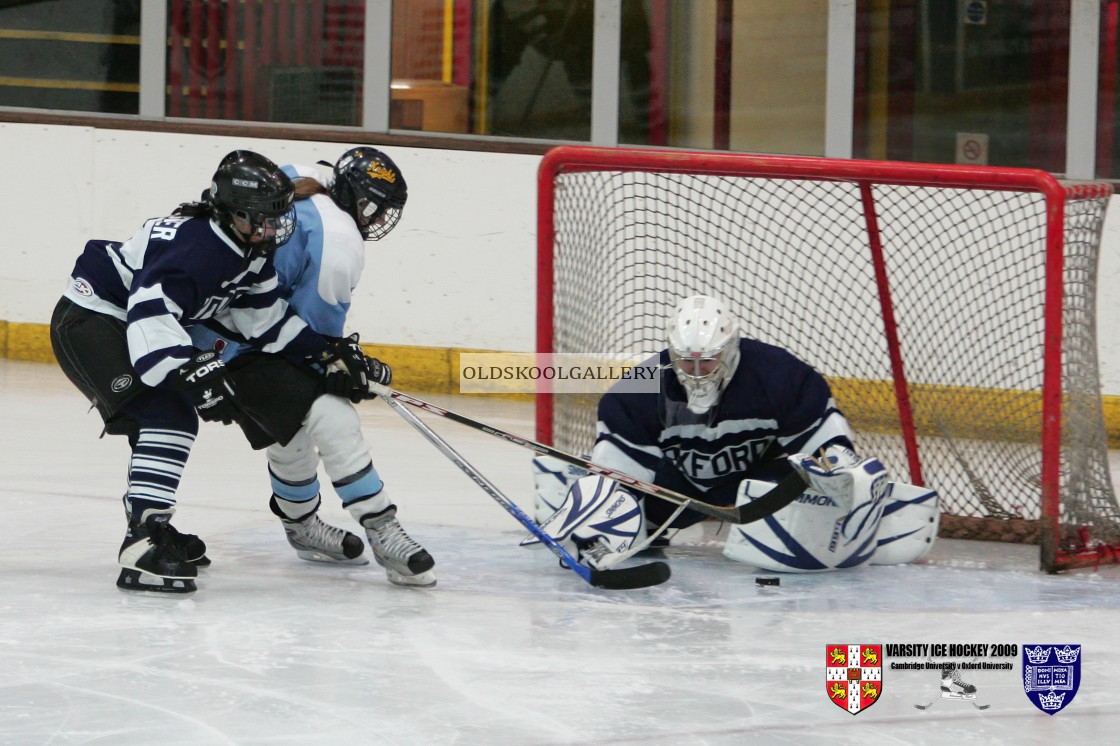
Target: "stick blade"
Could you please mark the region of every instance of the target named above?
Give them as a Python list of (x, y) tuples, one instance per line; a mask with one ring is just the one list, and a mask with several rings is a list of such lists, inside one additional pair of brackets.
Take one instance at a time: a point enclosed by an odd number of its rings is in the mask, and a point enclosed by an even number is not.
[(590, 584), (596, 587), (613, 590), (621, 590), (638, 589), (661, 584), (668, 580), (671, 575), (670, 567), (664, 562), (654, 562), (646, 564), (627, 568), (603, 570), (590, 569)]

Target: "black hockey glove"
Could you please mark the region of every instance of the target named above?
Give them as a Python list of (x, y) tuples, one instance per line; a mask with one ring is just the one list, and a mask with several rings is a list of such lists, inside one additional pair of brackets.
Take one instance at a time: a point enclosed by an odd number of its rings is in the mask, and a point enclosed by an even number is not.
[(366, 360), (369, 382), (376, 383), (387, 387), (392, 382), (392, 371), (389, 365), (375, 358), (367, 356)]
[(192, 360), (178, 369), (178, 385), (190, 398), (200, 418), (205, 421), (220, 422), (225, 425), (230, 424), (238, 419), (239, 411), (234, 401), (235, 391), (233, 384), (226, 376), (227, 369), (215, 351), (201, 351), (196, 354)]
[(355, 403), (374, 396), (369, 392), (369, 382), (373, 381), (387, 385), (392, 376), (389, 366), (371, 357), (366, 356), (360, 345), (358, 335), (353, 333), (350, 337), (332, 340), (330, 346), (319, 361), (324, 370), (324, 392), (346, 398)]

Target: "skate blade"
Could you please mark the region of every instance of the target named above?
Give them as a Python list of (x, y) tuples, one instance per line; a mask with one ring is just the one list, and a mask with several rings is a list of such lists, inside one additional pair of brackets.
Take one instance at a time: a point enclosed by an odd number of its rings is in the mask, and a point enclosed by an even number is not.
[(306, 561), (328, 564), (351, 565), (365, 565), (369, 564), (369, 560), (364, 554), (351, 559), (343, 558), (339, 559), (327, 554), (312, 550), (300, 549), (296, 551), (298, 557)]
[(434, 587), (437, 582), (434, 572), (430, 570), (425, 572), (413, 575), (404, 575), (392, 569), (385, 568), (388, 580), (395, 585), (405, 587), (422, 587), (427, 588)]
[(189, 578), (166, 578), (129, 568), (122, 568), (116, 583), (117, 587), (129, 591), (136, 591), (183, 594), (194, 592), (197, 588), (194, 580)]
[(433, 569), (434, 561), (429, 555), (426, 560), (427, 569), (421, 572), (405, 575), (389, 566), (380, 556), (374, 554), (375, 562), (386, 571), (387, 577), (392, 584), (404, 587), (432, 587), (436, 585), (436, 577)]

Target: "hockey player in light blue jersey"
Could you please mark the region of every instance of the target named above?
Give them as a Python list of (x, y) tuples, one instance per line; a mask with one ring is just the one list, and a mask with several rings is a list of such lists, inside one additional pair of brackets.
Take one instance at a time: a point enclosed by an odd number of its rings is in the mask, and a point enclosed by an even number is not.
[[(790, 506), (761, 521), (731, 527), (724, 551), (726, 557), (769, 570), (803, 572), (915, 561), (928, 551), (937, 532), (937, 494), (931, 490), (890, 481), (878, 459), (856, 457), (849, 423), (838, 408), (824, 377), (789, 351), (741, 336), (739, 323), (723, 301), (709, 296), (693, 296), (680, 302), (668, 325), (669, 346), (650, 364), (662, 368), (660, 393), (638, 393), (616, 385), (600, 399), (596, 439), (591, 462), (715, 505), (741, 505), (759, 498), (795, 469), (812, 485)], [(534, 459), (537, 520), (543, 524), (555, 511), (562, 511), (579, 548), (606, 568), (614, 560), (602, 560), (607, 547), (616, 558), (635, 546), (644, 535), (598, 537), (581, 526), (602, 525), (601, 516), (573, 517), (574, 504), (599, 505), (585, 496), (602, 492), (601, 479), (543, 457)], [(676, 506), (653, 497), (634, 495), (651, 530), (672, 519), (671, 527), (686, 527), (705, 518), (691, 509), (673, 516)]]
[(221, 314), (251, 344), (299, 365), (308, 358), (335, 360), (345, 369), (342, 347), (311, 329), (283, 299), (272, 262), (272, 253), (290, 239), (295, 226), (292, 181), (264, 156), (248, 151), (233, 151), (222, 160), (201, 202), (183, 204), (170, 216), (148, 220), (128, 241), (89, 241), (78, 259), (67, 288), (50, 321), (52, 348), (67, 377), (95, 404), (109, 434), (126, 434), (132, 450), (124, 502), (129, 526), (117, 560), (122, 567), (117, 583), (121, 588), (174, 592), (195, 591), (196, 566), (208, 565), (204, 543), (196, 536), (178, 533), (170, 523), (180, 478), (198, 430), (198, 418), (228, 424), (244, 417), (228, 370), (216, 356), (193, 345), (187, 329)]
[[(220, 314), (191, 332), (195, 345), (221, 353), (239, 390), (239, 404), (251, 414), (254, 426), (244, 428), (254, 448), (266, 447), (271, 485), (270, 509), (282, 521), (289, 543), (304, 560), (343, 564), (367, 564), (363, 543), (357, 535), (322, 521), (317, 513), (322, 497), (317, 471), (320, 461), (343, 505), (364, 530), (376, 561), (383, 566), (391, 583), (408, 586), (434, 586), (434, 559), (401, 528), (394, 505), (374, 465), (353, 403), (371, 397), (364, 382), (345, 376), (314, 377), (280, 356), (262, 353), (240, 339), (227, 317)], [(282, 169), (295, 183), (297, 223), (293, 238), (276, 252), (275, 261), (281, 293), (313, 330), (346, 344), (353, 361), (365, 361), (368, 378), (383, 384), (391, 382), (390, 366), (364, 355), (355, 335), (344, 337), (347, 312), (364, 266), (366, 240), (378, 241), (395, 228), (407, 199), (407, 187), (401, 171), (388, 155), (370, 146), (347, 150), (331, 168), (329, 177), (313, 166), (287, 165)]]

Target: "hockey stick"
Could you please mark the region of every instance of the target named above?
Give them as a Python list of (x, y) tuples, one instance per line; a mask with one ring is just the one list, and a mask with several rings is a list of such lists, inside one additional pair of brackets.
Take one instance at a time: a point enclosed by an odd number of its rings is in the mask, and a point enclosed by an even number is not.
[(926, 710), (930, 708), (940, 697), (936, 697), (927, 704), (925, 705), (915, 704), (914, 707), (920, 710)]
[(644, 588), (665, 582), (670, 576), (670, 568), (663, 562), (655, 562), (628, 568), (600, 570), (581, 564), (553, 538), (539, 528), (535, 522), (476, 469), (467, 462), (442, 438), (404, 406), (389, 396), (382, 394), (381, 398), (417, 430), (482, 489), (533, 534), (559, 558), (564, 566), (570, 569), (594, 587), (615, 590)]
[(707, 516), (735, 524), (750, 523), (769, 516), (790, 504), (803, 493), (807, 483), (796, 469), (762, 497), (738, 508), (718, 506), (696, 500), (669, 489), (639, 480), (620, 472), (531, 440), (527, 439), (437, 406), (374, 382), (369, 382), (369, 391), (388, 402), (402, 402), (531, 450), (542, 455), (547, 455), (595, 474), (609, 478), (638, 491), (696, 511)]

